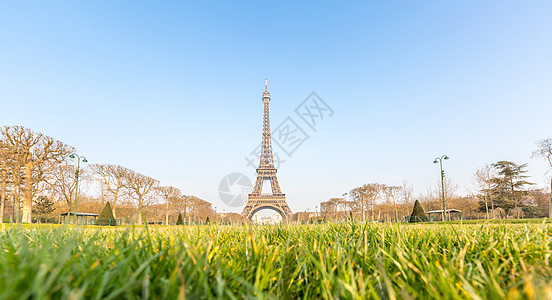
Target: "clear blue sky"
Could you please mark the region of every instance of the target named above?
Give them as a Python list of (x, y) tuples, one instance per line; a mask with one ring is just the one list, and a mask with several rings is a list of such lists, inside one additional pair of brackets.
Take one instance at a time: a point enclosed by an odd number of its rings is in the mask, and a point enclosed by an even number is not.
[(263, 79), (269, 78), (273, 127), (294, 114), (294, 108), (314, 90), (334, 111), (279, 170), (279, 179), (292, 211), (302, 211), (364, 183), (375, 182), (396, 185), (407, 179), (418, 194), (439, 181), (439, 169), (432, 162), (437, 155), (449, 154), (445, 172), (461, 187), (459, 193), (468, 194), (474, 171), (483, 164), (504, 160), (528, 164), (533, 181), (544, 186), (545, 162), (529, 158), (537, 140), (552, 135), (552, 1), (411, 1), (313, 2), (256, 1), (235, 3), (207, 1), (184, 3), (177, 1), (13, 1), (0, 4), (0, 125), (23, 125), (69, 143), (92, 162), (117, 163), (180, 188), (185, 193), (200, 196), (221, 209), (239, 212), (241, 208), (227, 208), (217, 197), (218, 182), (228, 173), (241, 171), (253, 179), (254, 170), (246, 167), (244, 157), (261, 142)]

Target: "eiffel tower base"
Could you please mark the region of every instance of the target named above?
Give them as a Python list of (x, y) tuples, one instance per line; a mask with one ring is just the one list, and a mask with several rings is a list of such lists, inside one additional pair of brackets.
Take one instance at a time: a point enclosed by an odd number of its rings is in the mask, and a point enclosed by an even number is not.
[(265, 209), (271, 209), (277, 212), (281, 215), (282, 219), (285, 220), (289, 217), (291, 217), (292, 213), (285, 199), (285, 195), (258, 195), (260, 196), (250, 194), (248, 197), (248, 201), (241, 215), (247, 219), (251, 220), (253, 215), (260, 210)]

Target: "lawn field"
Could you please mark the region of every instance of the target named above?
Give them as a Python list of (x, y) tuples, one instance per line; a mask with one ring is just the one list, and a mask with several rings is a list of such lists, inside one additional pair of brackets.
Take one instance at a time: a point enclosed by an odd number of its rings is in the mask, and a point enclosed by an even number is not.
[(38, 225), (2, 226), (0, 232), (0, 299), (197, 299), (201, 298), (244, 299), (258, 298), (271, 299), (472, 299), (552, 299), (552, 282), (551, 251), (552, 225), (543, 223), (517, 224), (365, 224), (352, 222), (337, 224), (263, 226), (220, 225), (131, 227), (77, 227)]

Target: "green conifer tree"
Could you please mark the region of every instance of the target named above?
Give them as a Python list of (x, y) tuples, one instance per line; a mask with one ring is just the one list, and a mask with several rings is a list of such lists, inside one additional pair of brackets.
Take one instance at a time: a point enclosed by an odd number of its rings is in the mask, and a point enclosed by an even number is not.
[(428, 220), (428, 218), (421, 205), (419, 201), (417, 200), (416, 199), (413, 210), (409, 221), (412, 222), (423, 222)]
[(183, 219), (181, 213), (179, 213), (178, 218), (176, 224), (177, 225), (184, 225)]

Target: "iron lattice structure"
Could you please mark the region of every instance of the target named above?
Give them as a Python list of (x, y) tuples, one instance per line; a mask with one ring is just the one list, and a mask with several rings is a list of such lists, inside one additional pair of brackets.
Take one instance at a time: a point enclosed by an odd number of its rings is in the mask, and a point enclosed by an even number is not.
[[(279, 213), (283, 219), (290, 217), (292, 213), (285, 199), (285, 194), (282, 193), (276, 174), (277, 170), (274, 164), (271, 139), (270, 120), (270, 114), (269, 103), (271, 98), (265, 83), (265, 90), (262, 97), (263, 103), (263, 121), (262, 140), (259, 166), (257, 172), (255, 183), (252, 191), (248, 196), (248, 201), (242, 213), (242, 216), (251, 219), (255, 213), (262, 209), (272, 209)], [(267, 195), (261, 194), (263, 186), (265, 180), (270, 181), (272, 194)]]

